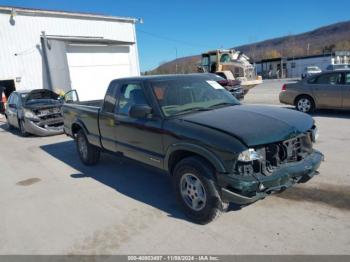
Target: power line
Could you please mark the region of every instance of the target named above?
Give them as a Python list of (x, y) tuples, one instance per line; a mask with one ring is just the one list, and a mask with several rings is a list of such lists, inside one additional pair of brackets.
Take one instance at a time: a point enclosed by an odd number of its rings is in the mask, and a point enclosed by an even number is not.
[(137, 32), (143, 33), (144, 34), (149, 35), (153, 37), (169, 41), (174, 42), (185, 45), (195, 47), (199, 47), (212, 48), (210, 47), (205, 45), (190, 43), (185, 41), (174, 39), (169, 37), (163, 36), (148, 32), (138, 29), (137, 28)]

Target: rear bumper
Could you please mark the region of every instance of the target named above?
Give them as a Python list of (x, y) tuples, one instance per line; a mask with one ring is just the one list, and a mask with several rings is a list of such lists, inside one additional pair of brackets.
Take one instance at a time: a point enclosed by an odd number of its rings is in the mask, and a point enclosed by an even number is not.
[(234, 175), (219, 175), (219, 185), (221, 188), (221, 196), (224, 201), (232, 202), (238, 204), (249, 204), (265, 197), (271, 194), (288, 188), (297, 183), (305, 183), (315, 175), (318, 174), (317, 170), (324, 159), (323, 154), (315, 150), (310, 155), (300, 162), (287, 164), (282, 166), (269, 176), (258, 175), (255, 177), (249, 177), (245, 178)]
[(63, 122), (62, 118), (56, 118), (58, 119), (54, 119), (47, 121), (36, 122), (29, 120), (31, 119), (24, 119), (24, 127), (26, 132), (39, 136), (49, 136), (61, 134), (63, 133)]

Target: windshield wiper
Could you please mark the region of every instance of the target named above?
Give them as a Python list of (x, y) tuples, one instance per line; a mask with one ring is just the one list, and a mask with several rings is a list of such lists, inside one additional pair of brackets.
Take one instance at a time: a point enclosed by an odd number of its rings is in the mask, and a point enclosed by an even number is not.
[(179, 111), (174, 114), (175, 115), (186, 113), (196, 111), (206, 111), (211, 110), (210, 108), (202, 107), (192, 107), (194, 108), (190, 108), (182, 110)]
[(220, 102), (222, 103), (218, 103), (210, 106), (209, 108), (217, 107), (221, 106), (230, 105), (236, 105), (236, 104), (229, 102)]

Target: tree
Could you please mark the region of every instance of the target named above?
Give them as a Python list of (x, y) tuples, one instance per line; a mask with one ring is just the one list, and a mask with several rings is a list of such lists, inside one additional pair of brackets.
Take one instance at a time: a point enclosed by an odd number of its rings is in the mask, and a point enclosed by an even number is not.
[(279, 58), (282, 56), (280, 52), (276, 50), (273, 49), (265, 51), (264, 55), (263, 56), (264, 59), (268, 59)]

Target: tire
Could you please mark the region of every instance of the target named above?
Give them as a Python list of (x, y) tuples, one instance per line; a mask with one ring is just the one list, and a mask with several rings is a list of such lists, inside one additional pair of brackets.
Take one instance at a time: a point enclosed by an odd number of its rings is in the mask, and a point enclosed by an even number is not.
[(306, 96), (301, 96), (296, 99), (295, 104), (296, 109), (301, 112), (308, 113), (312, 113), (315, 109), (315, 105), (313, 99), (309, 96), (304, 95)]
[(86, 165), (94, 165), (98, 163), (100, 158), (100, 150), (96, 147), (92, 145), (89, 143), (83, 130), (79, 130), (77, 133), (75, 141), (76, 141), (76, 147), (80, 158), (82, 162)]
[(29, 134), (30, 133), (26, 132), (24, 125), (24, 120), (20, 119), (22, 120), (18, 120), (19, 126), (20, 135), (23, 137), (27, 137)]
[(13, 126), (9, 123), (7, 116), (5, 114), (6, 122), (6, 127), (9, 131), (13, 130)]
[(202, 224), (206, 224), (216, 219), (224, 211), (228, 208), (228, 203), (224, 203), (221, 199), (217, 189), (215, 181), (213, 177), (214, 171), (207, 163), (205, 160), (199, 157), (189, 157), (180, 161), (175, 167), (172, 175), (173, 181), (173, 185), (177, 201), (186, 216), (195, 223)]

